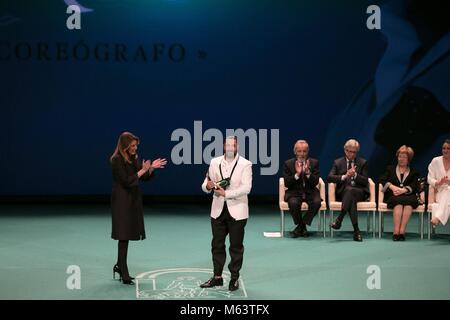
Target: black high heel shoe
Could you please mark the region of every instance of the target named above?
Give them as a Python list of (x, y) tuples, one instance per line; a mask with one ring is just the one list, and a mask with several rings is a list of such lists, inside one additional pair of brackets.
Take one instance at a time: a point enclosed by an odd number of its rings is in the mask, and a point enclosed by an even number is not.
[(113, 266), (113, 279), (115, 279), (115, 273), (118, 273), (119, 275), (119, 280), (122, 280), (122, 273), (120, 269), (117, 264)]
[[(130, 280), (125, 280), (123, 280), (122, 276), (122, 272), (118, 266), (117, 264), (113, 266), (113, 279), (115, 279), (115, 273), (118, 273), (119, 275), (119, 281), (123, 281), (125, 284), (125, 282), (126, 281), (131, 281), (135, 279), (134, 277), (129, 277)], [(132, 283), (126, 283), (127, 284), (134, 284)]]

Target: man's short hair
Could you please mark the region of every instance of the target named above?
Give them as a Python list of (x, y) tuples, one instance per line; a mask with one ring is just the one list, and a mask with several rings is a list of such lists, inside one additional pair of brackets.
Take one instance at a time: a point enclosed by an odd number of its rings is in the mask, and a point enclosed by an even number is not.
[(305, 140), (297, 140), (295, 144), (294, 145), (293, 151), (295, 155), (296, 151), (296, 148), (297, 144), (306, 144), (308, 148), (309, 151), (309, 145), (307, 141)]
[(226, 143), (226, 139), (227, 140), (233, 139), (236, 143), (236, 144), (238, 143), (237, 136), (233, 135), (234, 136), (227, 136), (224, 140), (224, 144)]
[(344, 146), (344, 150), (345, 150), (349, 147), (353, 147), (356, 148), (357, 153), (358, 152), (360, 148), (360, 145), (358, 141), (354, 139), (351, 139), (347, 140)]

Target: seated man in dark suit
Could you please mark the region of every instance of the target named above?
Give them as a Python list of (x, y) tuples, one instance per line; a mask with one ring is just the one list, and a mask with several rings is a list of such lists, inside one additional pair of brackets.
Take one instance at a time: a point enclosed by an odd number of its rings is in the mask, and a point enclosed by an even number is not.
[[(294, 237), (308, 237), (306, 225), (311, 225), (313, 219), (319, 210), (321, 205), (320, 193), (316, 186), (319, 182), (320, 175), (319, 168), (319, 161), (308, 157), (309, 149), (308, 143), (304, 140), (298, 140), (294, 146), (294, 153), (296, 157), (288, 160), (284, 163), (283, 174), (285, 185), (288, 189), (285, 194), (285, 201), (288, 202), (290, 212), (296, 225), (295, 229), (292, 233)], [(302, 217), (301, 206), (304, 201), (308, 204), (308, 209), (304, 217)]]
[(354, 231), (353, 239), (356, 241), (362, 241), (362, 237), (359, 230), (357, 212), (357, 202), (363, 201), (367, 199), (370, 193), (368, 185), (368, 170), (367, 161), (362, 158), (357, 158), (357, 154), (359, 150), (359, 142), (353, 139), (349, 139), (344, 146), (345, 156), (334, 161), (333, 166), (328, 176), (327, 182), (336, 184), (336, 199), (342, 202), (342, 208), (339, 216), (331, 226), (334, 229), (340, 229), (344, 215), (348, 212), (353, 225)]

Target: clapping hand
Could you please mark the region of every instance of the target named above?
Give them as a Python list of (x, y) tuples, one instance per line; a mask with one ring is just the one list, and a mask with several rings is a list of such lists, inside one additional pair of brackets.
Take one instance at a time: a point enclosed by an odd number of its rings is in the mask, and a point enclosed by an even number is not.
[(312, 174), (311, 173), (310, 167), (310, 163), (309, 159), (308, 159), (305, 164), (304, 170), (306, 175)]
[(450, 178), (449, 180), (448, 176), (445, 176), (439, 180), (436, 184), (438, 186), (440, 186), (444, 184), (450, 185)]
[(149, 160), (142, 160), (142, 168), (144, 171), (148, 171), (150, 169), (151, 165), (151, 161)]
[(161, 159), (159, 158), (155, 160), (151, 163), (151, 167), (154, 169), (165, 168), (163, 167), (167, 164), (167, 160), (165, 159)]
[(295, 163), (295, 167), (296, 173), (299, 177), (300, 176), (304, 169), (303, 170), (303, 166), (301, 162), (297, 160)]
[(346, 174), (347, 178), (352, 178), (356, 173), (356, 169), (357, 167), (353, 165), (352, 166), (349, 170), (348, 170)]

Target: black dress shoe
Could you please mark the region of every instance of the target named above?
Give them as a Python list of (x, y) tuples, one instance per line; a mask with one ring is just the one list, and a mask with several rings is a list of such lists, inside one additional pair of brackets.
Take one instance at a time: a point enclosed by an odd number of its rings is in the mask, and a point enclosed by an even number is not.
[(397, 234), (393, 234), (393, 241), (399, 241), (399, 235)]
[(306, 229), (302, 229), (299, 234), (300, 237), (305, 237), (306, 239), (309, 235)]
[(342, 221), (341, 221), (337, 219), (336, 219), (334, 223), (331, 224), (331, 227), (336, 230), (339, 230), (341, 227)]
[(362, 242), (363, 240), (361, 235), (359, 231), (355, 231), (357, 232), (354, 232), (353, 239), (355, 241)]
[(290, 234), (290, 236), (293, 238), (298, 238), (300, 236), (299, 233), (294, 230), (295, 231), (291, 231)]
[(291, 232), (291, 236), (294, 238), (303, 237), (307, 237), (309, 236), (307, 230), (305, 229), (295, 229), (295, 230)]
[(231, 279), (229, 283), (229, 290), (231, 291), (235, 291), (239, 289), (239, 283), (238, 279)]
[(400, 234), (398, 237), (398, 241), (405, 241), (405, 234)]
[(290, 232), (291, 236), (294, 238), (295, 238), (299, 237), (302, 229), (303, 228), (299, 225), (297, 225), (295, 229)]
[(223, 278), (217, 278), (213, 277), (199, 286), (202, 288), (209, 288), (217, 286), (223, 286)]

